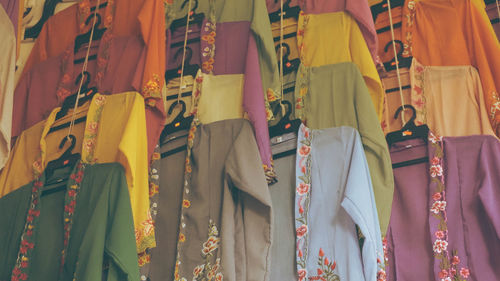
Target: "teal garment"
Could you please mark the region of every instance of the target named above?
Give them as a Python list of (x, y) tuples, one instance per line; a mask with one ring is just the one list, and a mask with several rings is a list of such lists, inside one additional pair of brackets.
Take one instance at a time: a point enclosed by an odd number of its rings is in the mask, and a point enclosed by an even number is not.
[[(82, 165), (83, 175), (76, 201), (64, 268), (60, 274), (61, 254), (64, 244), (64, 235), (63, 216), (65, 212), (65, 190), (40, 196), (39, 205), (40, 214), (33, 230), (34, 246), (30, 256), (26, 280), (35, 281), (75, 280), (82, 281), (110, 280), (139, 281), (139, 275), (133, 221), (127, 184), (123, 167), (116, 163), (106, 164)], [(0, 280), (11, 280), (11, 275), (17, 259), (22, 235), (31, 201), (33, 182), (5, 196), (0, 199)], [(76, 175), (76, 164), (72, 171), (56, 171), (55, 177), (62, 173)], [(41, 190), (49, 190), (59, 185), (44, 185)], [(69, 180), (65, 189), (71, 190)]]
[[(193, 8), (197, 3), (196, 14), (203, 13), (206, 18), (217, 23), (246, 21), (250, 22), (252, 32), (254, 36), (258, 50), (259, 62), (264, 93), (269, 89), (273, 91), (276, 99), (278, 97), (280, 85), (279, 76), (275, 46), (272, 35), (270, 20), (267, 11), (266, 2), (263, 0), (240, 0), (236, 1), (232, 0), (212, 0), (196, 1), (192, 0)], [(181, 6), (185, 1), (174, 0), (172, 4), (167, 4), (165, 9), (166, 15), (166, 23), (168, 28), (174, 19), (179, 19), (186, 16), (188, 8), (186, 3), (182, 9)]]
[(365, 152), (374, 191), (376, 204), (382, 235), (386, 233), (391, 212), (394, 188), (394, 180), (388, 147), (366, 84), (357, 66), (349, 62), (315, 67), (307, 67), (300, 64), (295, 87), (295, 113), (297, 117), (302, 119), (307, 126), (312, 129), (323, 129), (333, 127), (347, 126), (352, 127), (359, 131)]

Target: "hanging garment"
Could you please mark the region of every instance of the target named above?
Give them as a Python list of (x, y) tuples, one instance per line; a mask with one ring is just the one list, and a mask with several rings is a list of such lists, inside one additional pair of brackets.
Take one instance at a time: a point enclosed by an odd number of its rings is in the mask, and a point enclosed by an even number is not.
[[(216, 23), (215, 32), (208, 21), (204, 21), (200, 26), (195, 25), (189, 28), (188, 42), (186, 52), (186, 65), (198, 64), (204, 73), (211, 73), (222, 76), (235, 77), (240, 76), (241, 85), (237, 84), (233, 90), (226, 82), (225, 91), (210, 86), (203, 92), (213, 94), (211, 100), (205, 99), (206, 105), (212, 114), (220, 114), (233, 117), (227, 119), (244, 117), (240, 114), (235, 115), (230, 111), (235, 110), (241, 111), (241, 104), (255, 130), (263, 164), (269, 181), (273, 182), (275, 177), (273, 172), (267, 123), (267, 117), (272, 117), (272, 112), (266, 109), (264, 93), (261, 87), (254, 86), (262, 84), (261, 73), (259, 67), (259, 55), (255, 40), (252, 35), (250, 21)], [(174, 69), (180, 66), (182, 62), (182, 51), (184, 40), (185, 28), (178, 28), (169, 37), (172, 42), (169, 46), (170, 50), (168, 51), (169, 65), (168, 69)], [(223, 103), (213, 100), (214, 96), (226, 99)], [(215, 120), (211, 118), (202, 120), (202, 123), (209, 123)], [(270, 94), (269, 101), (277, 100)], [(213, 104), (222, 106), (216, 109)], [(229, 95), (239, 93), (233, 97)], [(222, 78), (218, 81), (222, 81), (226, 78)], [(219, 115), (218, 120), (221, 120)]]
[[(366, 161), (362, 148), (360, 137), (356, 130), (350, 127), (343, 127), (318, 130), (311, 130), (301, 124), (298, 137), (296, 169), (295, 223), (297, 242), (297, 268), (299, 280), (376, 280), (378, 271), (377, 259), (383, 258), (382, 242), (372, 186)], [(359, 245), (356, 224), (366, 238), (361, 250)]]
[[(265, 177), (260, 165), (260, 159), (251, 126), (248, 121), (241, 119), (232, 119), (204, 125), (193, 126), (188, 137), (188, 152), (186, 157), (184, 174), (176, 175), (184, 178), (182, 190), (182, 207), (180, 212), (179, 231), (174, 276), (174, 280), (182, 280), (188, 278), (228, 280), (266, 280), (270, 269), (271, 223), (271, 201)], [(220, 175), (214, 177), (208, 175)]]
[[(403, 102), (401, 99), (398, 80), (396, 70), (391, 71), (386, 73), (386, 77), (382, 78), (382, 82), (386, 95), (384, 103), (384, 110), (383, 119), (381, 123), (382, 129), (385, 135), (390, 132), (400, 130), (404, 124), (403, 123), (401, 117), (397, 118), (393, 118), (397, 110), (401, 105), (411, 104), (411, 85), (409, 69), (400, 69), (400, 75), (403, 98)], [(405, 113), (405, 121), (408, 122), (411, 117), (411, 110), (407, 110)]]
[(313, 14), (301, 14), (299, 17), (299, 29), (297, 35), (301, 61), (306, 66), (314, 67), (339, 63), (344, 62), (352, 62), (356, 64), (360, 70), (368, 87), (379, 120), (382, 120), (384, 93), (378, 73), (359, 28), (353, 17), (349, 13), (343, 12), (335, 12), (337, 13)]
[(500, 251), (500, 222), (498, 218), (498, 207), (500, 179), (498, 171), (500, 167), (500, 142), (492, 136), (438, 137), (430, 133), (427, 144), (423, 140), (415, 139), (396, 143), (391, 146), (391, 157), (394, 164), (422, 157), (428, 158), (428, 162), (394, 169), (395, 187), (394, 198), (390, 224), (387, 237), (388, 249), (388, 280), (496, 280), (500, 273), (498, 252)]
[[(76, 124), (73, 128), (72, 133), (76, 138), (76, 152), (81, 152), (84, 163), (105, 163), (118, 162), (124, 166), (130, 191), (131, 200), (135, 223), (138, 252), (142, 252), (145, 248), (154, 247), (154, 233), (149, 211), (149, 200), (147, 146), (144, 103), (143, 98), (135, 91), (108, 96), (96, 94), (89, 105), (78, 108), (75, 118), (86, 116), (88, 121)], [(32, 170), (34, 165), (41, 173), (45, 168), (46, 163), (60, 156), (59, 143), (68, 134), (68, 130), (62, 129), (48, 134), (49, 128), (70, 122), (72, 115), (71, 111), (64, 117), (54, 122), (59, 107), (51, 113), (48, 119), (23, 132), (18, 138), (7, 163), (0, 175), (0, 195), (3, 196), (35, 179)], [(41, 152), (42, 156), (41, 162), (37, 160)]]
[(156, 247), (151, 249), (150, 266), (149, 271), (145, 277), (152, 281), (163, 280), (174, 280), (174, 274), (177, 244), (179, 235), (180, 216), (181, 212), (184, 177), (184, 167), (186, 159), (187, 151), (186, 147), (187, 141), (186, 131), (180, 131), (169, 135), (169, 141), (161, 145), (160, 150), (161, 151), (158, 170), (159, 180), (157, 190), (158, 198), (156, 207), (154, 210), (157, 214), (155, 222)]
[[(17, 38), (18, 28), (19, 22), (19, 18), (20, 10), (19, 12), (20, 7), (20, 3), (18, 3), (22, 1), (12, 0), (1, 0), (0, 2), (0, 6), (2, 6), (5, 13), (10, 20), (14, 30), (15, 38)], [(3, 55), (5, 55), (4, 52)]]
[(55, 186), (45, 184), (45, 173), (30, 183), (0, 199), (0, 261), (0, 280), (36, 280), (42, 281), (65, 280), (101, 280), (104, 269), (108, 280), (139, 280), (132, 216), (124, 169), (118, 163), (92, 165), (79, 163), (71, 170), (67, 168), (65, 172), (69, 179), (63, 192), (55, 192), (44, 196), (43, 191)]
[[(285, 157), (275, 158), (275, 168), (279, 181), (269, 187), (272, 201), (273, 217), (273, 235), (274, 239), (271, 248), (271, 263), (270, 276), (269, 280), (285, 280), (289, 281), (298, 280), (297, 275), (297, 268), (295, 258), (296, 245), (294, 208), (295, 204), (295, 178), (296, 155), (297, 137), (295, 133), (289, 133), (272, 139), (272, 149), (274, 157), (282, 153), (286, 153)], [(291, 154), (287, 154), (288, 150), (293, 152)]]
[(349, 62), (318, 67), (307, 67), (300, 65), (295, 91), (296, 103), (296, 115), (305, 122), (309, 128), (316, 129), (330, 128), (336, 126), (349, 126), (358, 129), (364, 147), (373, 185), (381, 232), (385, 235), (390, 216), (393, 188), (393, 177), (388, 148), (367, 89), (358, 68), (355, 64)]
[(411, 103), (417, 111), (416, 125), (427, 124), (432, 131), (441, 136), (463, 136), (481, 134), (495, 135), (488, 118), (488, 111), (485, 104), (484, 97), (478, 72), (473, 66), (425, 66), (421, 64), (415, 59), (413, 59), (410, 71), (412, 84), (411, 93)]
[(8, 158), (11, 145), (12, 112), (14, 89), (15, 60), (16, 54), (16, 41), (14, 29), (5, 10), (0, 6), (0, 32), (2, 35), (2, 43), (0, 47), (0, 52), (2, 55), (0, 58), (0, 170), (4, 165)]
[[(103, 20), (100, 28), (104, 27), (112, 30), (113, 36), (141, 36), (145, 46), (145, 55), (144, 67), (140, 83), (140, 92), (146, 100), (145, 104), (151, 107), (147, 114), (148, 130), (148, 135), (151, 140), (149, 151), (150, 156), (160, 136), (163, 123), (164, 114), (161, 102), (161, 90), (163, 86), (163, 78), (165, 70), (165, 29), (163, 0), (153, 0), (132, 1), (124, 0), (108, 0), (106, 8), (98, 10)], [(37, 64), (49, 58), (61, 55), (67, 47), (73, 43), (77, 35), (85, 32), (90, 28), (84, 24), (86, 20), (92, 13), (90, 8), (96, 6), (96, 0), (84, 0), (50, 17), (44, 25), (38, 37), (24, 68), (24, 73), (28, 72)]]
[[(259, 80), (248, 82), (249, 89), (256, 88), (256, 85), (262, 84), (266, 105), (271, 101), (279, 98), (279, 81), (278, 68), (276, 63), (276, 55), (272, 38), (269, 19), (264, 1), (260, 0), (230, 1), (232, 0), (219, 0), (215, 1), (199, 1), (195, 13), (203, 13), (211, 25), (203, 28), (209, 28), (209, 34), (215, 35), (215, 42), (212, 36), (205, 37), (206, 46), (209, 49), (201, 48), (205, 52), (211, 53), (215, 46), (215, 60), (221, 60), (217, 58), (217, 53), (233, 57), (233, 54), (243, 50), (248, 47), (242, 43), (250, 39), (249, 50), (252, 50), (252, 38), (257, 46), (257, 52), (258, 60), (251, 58), (256, 54), (248, 54), (237, 58), (237, 61), (246, 61), (243, 65), (235, 62), (234, 67), (246, 66), (245, 72), (238, 72), (234, 73), (230, 72), (224, 73), (218, 72), (217, 65), (214, 65), (214, 74), (238, 74), (245, 73), (247, 77), (249, 66), (253, 74), (258, 68), (260, 71), (260, 76)], [(187, 4), (181, 8), (183, 1), (172, 1), (172, 3), (167, 3), (165, 7), (167, 27), (175, 19), (183, 18), (187, 15)], [(250, 23), (251, 36), (246, 38), (247, 31), (244, 29), (238, 29), (247, 23)], [(233, 23), (236, 22), (234, 26), (231, 24), (226, 34), (225, 27), (220, 27), (219, 23)], [(233, 64), (230, 60), (223, 60), (222, 64)], [(241, 42), (233, 37), (237, 35), (242, 37)], [(229, 30), (233, 28), (237, 29), (240, 31)], [(218, 34), (220, 29), (223, 34)], [(238, 49), (239, 45), (244, 49)], [(272, 118), (271, 114), (267, 118)], [(241, 35), (237, 34), (242, 31)], [(259, 68), (256, 67), (258, 62)], [(250, 121), (254, 117), (250, 117)]]
[[(86, 50), (81, 50), (75, 56), (73, 52), (74, 42), (69, 45), (64, 53), (56, 57), (50, 58), (34, 67), (30, 72), (24, 74), (16, 89), (14, 100), (13, 136), (18, 136), (22, 131), (47, 118), (52, 109), (62, 104), (66, 97), (78, 91), (79, 83), (75, 84), (75, 80), (81, 72), (82, 64), (74, 64), (74, 59), (84, 58)], [(128, 91), (139, 91), (144, 68), (146, 49), (140, 38), (131, 36), (114, 38), (110, 32), (106, 32), (98, 45), (97, 58), (89, 62), (87, 71), (91, 74), (89, 87), (95, 86), (100, 93), (108, 95)], [(156, 124), (155, 109), (146, 106), (146, 121), (148, 140), (148, 153), (150, 157), (156, 144), (155, 135), (158, 128), (163, 128), (162, 124)], [(163, 112), (163, 103), (161, 103)]]
[(445, 66), (470, 65), (477, 68), (481, 82), (490, 121), (496, 134), (500, 135), (500, 98), (499, 94), (500, 88), (500, 58), (500, 44), (495, 35), (492, 27), (483, 8), (478, 10), (476, 1), (464, 1), (448, 0), (444, 1), (426, 0), (422, 1), (409, 1), (404, 5), (403, 16), (409, 19), (406, 25), (401, 26), (406, 49), (422, 64), (428, 66)]

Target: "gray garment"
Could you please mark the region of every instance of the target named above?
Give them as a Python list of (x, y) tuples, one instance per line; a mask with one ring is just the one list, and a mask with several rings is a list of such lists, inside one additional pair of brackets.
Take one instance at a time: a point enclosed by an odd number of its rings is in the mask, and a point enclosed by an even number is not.
[[(157, 228), (157, 248), (152, 251), (152, 261), (150, 280), (175, 280), (175, 268), (178, 268), (179, 280), (202, 280), (206, 276), (221, 277), (225, 280), (243, 281), (248, 280), (268, 280), (270, 267), (271, 225), (271, 200), (252, 127), (248, 121), (243, 119), (231, 119), (198, 126), (193, 141), (192, 153), (190, 159), (192, 173), (184, 176), (185, 152), (174, 154), (161, 161), (160, 198), (156, 224)], [(162, 148), (162, 152), (179, 146), (180, 139), (178, 143), (171, 142)]]
[(157, 215), (155, 223), (156, 242), (157, 247), (151, 250), (151, 259), (149, 279), (153, 281), (158, 280), (174, 280), (174, 269), (176, 254), (177, 239), (178, 235), (180, 216), (180, 211), (182, 200), (182, 195), (184, 168), (184, 164), (186, 156), (186, 149), (183, 149), (176, 153), (166, 156), (165, 154), (187, 144), (187, 131), (174, 133), (172, 136), (177, 136), (177, 138), (162, 145), (160, 149), (162, 156), (158, 170), (160, 177), (158, 200), (156, 211)]
[(273, 156), (288, 151), (293, 150), (293, 154), (274, 159), (274, 165), (276, 173), (279, 178), (278, 182), (269, 187), (271, 195), (274, 219), (273, 228), (273, 243), (271, 249), (271, 267), (270, 280), (275, 280), (292, 281), (298, 279), (296, 273), (295, 253), (296, 249), (295, 244), (295, 219), (294, 215), (295, 185), (295, 174), (296, 156), (297, 136), (293, 133), (277, 137), (271, 139)]

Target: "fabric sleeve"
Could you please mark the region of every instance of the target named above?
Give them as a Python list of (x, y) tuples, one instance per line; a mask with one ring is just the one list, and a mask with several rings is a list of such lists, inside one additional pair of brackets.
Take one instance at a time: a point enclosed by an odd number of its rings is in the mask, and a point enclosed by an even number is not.
[[(235, 247), (244, 247), (243, 253), (236, 251), (235, 255), (229, 255), (236, 258), (239, 257), (238, 252), (246, 260), (244, 265), (237, 265), (251, 270), (246, 272), (246, 280), (268, 280), (268, 273), (270, 269), (270, 255), (272, 235), (272, 229), (271, 198), (264, 174), (261, 168), (261, 160), (257, 152), (257, 147), (250, 124), (245, 120), (238, 136), (229, 154), (225, 164), (227, 181), (229, 186), (238, 190), (232, 190), (233, 194), (237, 193), (236, 203), (242, 210), (235, 211), (242, 216), (240, 219), (243, 223), (242, 230), (245, 238), (244, 245), (232, 245)], [(228, 215), (223, 209), (222, 229), (224, 230), (225, 221), (234, 221), (233, 214)], [(228, 251), (232, 251), (231, 247), (222, 246), (224, 258)]]
[[(0, 23), (3, 36), (3, 42), (1, 46), (0, 69), (0, 169), (4, 166), (9, 154), (11, 141), (12, 113), (13, 106), (14, 84), (16, 49), (16, 40), (14, 30), (8, 20), (5, 19)], [(7, 15), (3, 11), (0, 11), (3, 15)]]
[(254, 37), (249, 37), (247, 56), (245, 66), (244, 94), (243, 101), (244, 110), (248, 113), (249, 118), (254, 128), (257, 142), (262, 162), (268, 181), (272, 182), (276, 175), (273, 170), (272, 163), (272, 156), (270, 143), (268, 126), (265, 107), (264, 93), (261, 87), (255, 87), (255, 85), (261, 85), (262, 79), (260, 73), (258, 62), (258, 55)]
[(361, 79), (357, 79), (355, 93), (356, 93), (354, 102), (357, 115), (358, 130), (361, 137), (372, 181), (381, 232), (384, 236), (388, 227), (392, 204), (394, 188), (394, 181), (390, 156), (387, 144), (379, 122), (375, 117), (376, 113), (374, 111), (373, 104), (369, 96), (365, 85)]
[(499, 137), (500, 135), (500, 55), (500, 43), (496, 37), (495, 33), (492, 26), (488, 20), (484, 20), (488, 17), (484, 9), (479, 10), (475, 1), (457, 1), (461, 4), (457, 5), (464, 10), (461, 14), (466, 16), (463, 21), (463, 26), (467, 40), (469, 52), (471, 55), (472, 63), (478, 70), (482, 85), (487, 107), (494, 130)]
[(351, 138), (353, 145), (352, 150), (346, 149), (346, 153), (351, 153), (345, 157), (350, 160), (347, 164), (346, 170), (349, 171), (346, 179), (345, 188), (345, 197), (342, 202), (342, 206), (360, 229), (365, 238), (362, 250), (362, 254), (365, 280), (376, 280), (377, 274), (377, 258), (383, 259), (383, 251), (379, 224), (371, 181), (368, 167), (359, 135), (357, 131), (352, 130), (353, 134)]
[(382, 119), (383, 107), (385, 95), (380, 78), (373, 60), (364, 38), (356, 21), (350, 15), (346, 14), (350, 19), (350, 43), (349, 43), (351, 54), (351, 59), (358, 67), (365, 80), (367, 86), (375, 109), (376, 115), (381, 122)]
[(481, 150), (480, 160), (482, 180), (479, 189), (479, 197), (486, 213), (488, 223), (484, 222), (486, 224), (491, 224), (495, 230), (498, 238), (500, 239), (500, 219), (498, 215), (500, 212), (500, 188), (500, 175), (499, 171), (500, 165), (500, 144), (496, 139), (490, 138), (489, 141), (485, 141)]
[(259, 54), (259, 62), (262, 81), (262, 85), (265, 95), (264, 95), (266, 103), (267, 114), (268, 119), (272, 118), (272, 112), (269, 107), (269, 102), (270, 102), (279, 98), (278, 94), (280, 87), (279, 75), (277, 61), (277, 57), (273, 40), (270, 21), (268, 15), (265, 1), (253, 0), (254, 3), (252, 20), (251, 21), (251, 26)]

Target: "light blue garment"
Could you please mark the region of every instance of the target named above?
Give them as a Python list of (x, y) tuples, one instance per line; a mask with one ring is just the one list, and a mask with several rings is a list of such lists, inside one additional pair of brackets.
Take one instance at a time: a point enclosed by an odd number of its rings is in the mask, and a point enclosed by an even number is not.
[[(383, 251), (379, 224), (372, 185), (368, 167), (359, 134), (353, 127), (341, 127), (316, 130), (311, 130), (301, 124), (298, 137), (296, 171), (296, 190), (295, 209), (297, 244), (297, 267), (299, 280), (323, 280), (342, 280), (350, 281), (377, 280), (377, 257), (383, 262)], [(361, 251), (355, 224), (366, 237)]]

